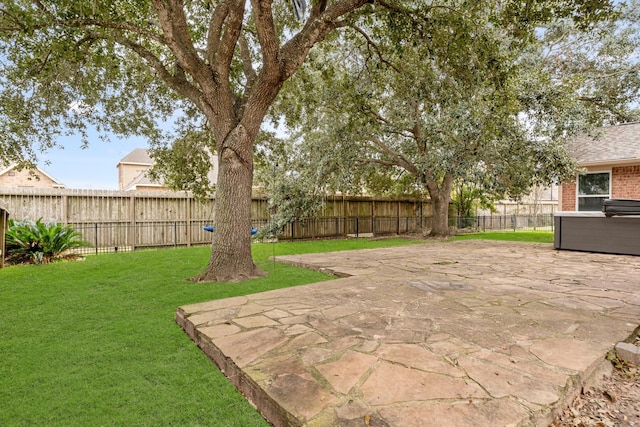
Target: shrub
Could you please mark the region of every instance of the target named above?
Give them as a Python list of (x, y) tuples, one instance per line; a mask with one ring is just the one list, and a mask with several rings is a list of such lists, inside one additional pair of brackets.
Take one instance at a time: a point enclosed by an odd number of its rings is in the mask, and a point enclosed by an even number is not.
[(7, 261), (12, 264), (27, 263), (41, 264), (64, 258), (75, 257), (69, 251), (74, 248), (90, 246), (88, 242), (82, 241), (80, 233), (74, 231), (71, 226), (59, 224), (54, 221), (44, 222), (40, 219), (33, 221), (27, 219), (20, 221), (15, 221), (10, 219), (6, 239)]

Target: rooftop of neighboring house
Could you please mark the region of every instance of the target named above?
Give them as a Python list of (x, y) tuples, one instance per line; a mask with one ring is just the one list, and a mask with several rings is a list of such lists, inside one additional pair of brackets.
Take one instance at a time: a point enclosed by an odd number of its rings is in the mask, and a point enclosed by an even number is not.
[(118, 164), (126, 164), (147, 165), (151, 166), (154, 162), (146, 149), (138, 148), (128, 154), (119, 161)]
[(11, 188), (16, 187), (62, 188), (66, 187), (64, 184), (41, 169), (37, 167), (33, 169), (23, 168), (18, 168), (18, 164), (14, 163), (8, 165), (0, 163), (0, 187), (7, 187)]
[[(150, 180), (146, 173), (149, 168), (155, 163), (146, 149), (138, 148), (132, 151), (120, 160), (117, 165), (119, 172), (119, 185), (121, 190), (151, 189), (162, 190), (169, 190), (165, 186), (163, 182), (154, 182)], [(211, 171), (209, 172), (208, 177), (211, 182), (215, 183), (217, 179), (217, 156), (213, 155), (211, 158), (213, 166)]]
[(570, 151), (579, 164), (583, 166), (594, 166), (604, 164), (619, 164), (640, 163), (640, 122), (617, 125), (597, 128), (588, 135), (581, 135), (571, 142), (569, 146)]

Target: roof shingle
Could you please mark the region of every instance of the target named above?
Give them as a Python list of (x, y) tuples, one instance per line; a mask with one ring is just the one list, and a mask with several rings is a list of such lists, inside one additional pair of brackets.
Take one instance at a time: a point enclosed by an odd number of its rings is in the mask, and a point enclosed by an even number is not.
[(640, 123), (629, 123), (620, 125), (597, 128), (592, 136), (586, 135), (579, 136), (569, 144), (569, 150), (579, 164), (617, 162), (637, 159), (640, 163)]
[(140, 148), (136, 148), (120, 160), (119, 163), (148, 165), (151, 166), (154, 162), (149, 155), (147, 150)]

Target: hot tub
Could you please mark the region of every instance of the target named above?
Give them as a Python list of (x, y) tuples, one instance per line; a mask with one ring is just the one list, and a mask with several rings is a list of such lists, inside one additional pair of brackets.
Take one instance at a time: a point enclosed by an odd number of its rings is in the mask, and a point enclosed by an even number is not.
[(634, 215), (627, 213), (623, 215), (608, 216), (603, 212), (557, 212), (554, 216), (554, 249), (633, 255), (640, 255), (640, 215)]

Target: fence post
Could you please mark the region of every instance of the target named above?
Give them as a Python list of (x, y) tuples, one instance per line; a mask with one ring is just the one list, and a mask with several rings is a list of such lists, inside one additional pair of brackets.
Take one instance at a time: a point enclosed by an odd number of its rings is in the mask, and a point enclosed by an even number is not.
[(186, 245), (187, 247), (191, 247), (192, 235), (192, 199), (187, 197), (186, 202), (186, 207), (187, 213), (186, 211), (187, 216), (185, 224), (186, 228)]
[(61, 197), (61, 207), (62, 211), (61, 216), (62, 216), (61, 220), (66, 226), (68, 223), (68, 196), (64, 193)]
[(397, 215), (397, 233), (399, 236), (400, 232), (400, 201), (398, 201), (396, 205), (397, 211), (396, 209)]
[(135, 207), (136, 201), (135, 195), (131, 195), (130, 198), (129, 214), (130, 226), (130, 242), (131, 250), (135, 252), (136, 236), (135, 237), (136, 230), (136, 219), (135, 215), (136, 209)]
[(178, 247), (177, 246), (177, 221), (174, 221), (173, 225), (174, 243), (174, 248)]
[(374, 216), (373, 215), (371, 219), (372, 227), (372, 235), (375, 236), (376, 232), (376, 217)]
[(94, 235), (95, 239), (94, 237), (95, 243), (95, 250), (96, 256), (98, 253), (98, 225), (96, 222), (94, 225), (94, 229), (95, 237)]
[(376, 230), (376, 226), (375, 228), (376, 222), (376, 214), (375, 199), (372, 199), (371, 206), (371, 227), (372, 235), (375, 236)]

